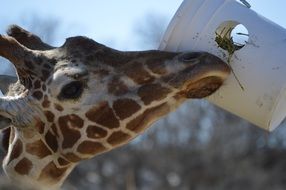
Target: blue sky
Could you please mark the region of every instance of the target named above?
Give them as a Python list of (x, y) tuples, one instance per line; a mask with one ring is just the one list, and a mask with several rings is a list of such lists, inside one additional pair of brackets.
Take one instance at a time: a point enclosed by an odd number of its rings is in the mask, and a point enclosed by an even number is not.
[[(111, 46), (115, 48), (130, 50), (131, 49), (140, 49), (135, 39), (134, 28), (142, 23), (146, 14), (154, 13), (166, 17), (167, 21), (170, 20), (183, 0), (83, 0), (79, 1), (67, 0), (51, 0), (47, 1), (31, 0), (19, 1), (21, 0), (2, 0), (0, 16), (0, 33), (4, 33), (8, 25), (15, 23), (25, 27), (26, 24), (25, 19), (32, 15), (41, 17), (42, 18), (49, 18), (58, 19), (63, 26), (63, 30), (60, 35), (61, 39), (57, 41), (55, 45), (61, 45), (66, 37), (77, 35), (84, 35)], [(254, 10), (286, 28), (286, 13), (285, 9), (286, 5), (286, 0), (280, 0), (271, 1), (267, 0), (248, 0)]]

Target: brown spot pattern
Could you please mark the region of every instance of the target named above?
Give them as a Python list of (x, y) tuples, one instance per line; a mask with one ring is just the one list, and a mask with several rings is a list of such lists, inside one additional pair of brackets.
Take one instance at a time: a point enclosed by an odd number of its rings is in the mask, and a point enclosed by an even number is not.
[(106, 137), (108, 133), (107, 131), (97, 126), (91, 125), (89, 126), (88, 126), (86, 130), (87, 136), (89, 138), (96, 139), (100, 139)]
[(184, 77), (180, 77), (180, 74), (171, 74), (169, 75), (168, 75), (164, 77), (161, 78), (162, 82), (163, 82), (174, 88), (179, 89), (181, 89), (183, 84), (182, 79), (184, 79)]
[(32, 165), (33, 165), (31, 161), (26, 158), (21, 159), (18, 163), (17, 163), (15, 167), (15, 171), (21, 175), (27, 175), (29, 174), (31, 169), (32, 169)]
[(170, 112), (170, 110), (168, 104), (165, 103), (158, 106), (151, 108), (147, 109), (144, 113), (140, 115), (131, 121), (127, 124), (126, 128), (137, 133), (141, 132), (150, 126), (155, 120), (160, 118)]
[[(17, 74), (18, 72), (19, 77), (26, 78), (24, 77), (28, 77), (28, 75), (25, 70), (21, 69), (17, 69)], [(32, 76), (34, 73), (31, 73)]]
[(64, 139), (62, 143), (62, 148), (64, 148), (64, 149), (73, 147), (73, 146), (78, 140), (79, 138), (80, 140), (80, 132), (73, 129), (61, 127), (62, 132), (64, 137)]
[(79, 157), (73, 153), (70, 152), (63, 155), (68, 161), (75, 163), (78, 162), (82, 160), (83, 159)]
[(114, 113), (112, 109), (109, 107), (108, 102), (103, 102), (97, 106), (96, 106), (92, 108), (86, 113), (86, 117), (91, 121), (95, 122), (106, 127), (110, 129), (119, 127), (119, 122)]
[(113, 108), (117, 116), (122, 120), (129, 117), (135, 113), (140, 110), (141, 106), (133, 100), (129, 99), (118, 99), (120, 100), (116, 100), (113, 104)]
[(151, 71), (156, 74), (162, 75), (167, 74), (167, 71), (164, 63), (166, 60), (159, 58), (155, 58), (151, 59), (148, 59), (146, 62), (146, 64)]
[(37, 141), (36, 141), (32, 143), (30, 143), (26, 145), (26, 151), (31, 154), (40, 157), (38, 158), (43, 158), (47, 156), (52, 154), (51, 152), (44, 143), (40, 140), (39, 140)]
[(64, 159), (60, 157), (59, 159), (58, 157), (58, 163), (62, 166), (66, 166), (70, 164), (70, 162), (65, 159)]
[[(130, 61), (130, 57), (123, 54), (121, 52), (115, 51), (105, 47), (101, 47), (100, 51), (98, 46), (97, 49), (96, 53), (93, 53), (89, 55), (86, 55), (89, 57), (87, 62), (94, 62), (94, 60), (104, 63), (104, 64), (109, 65), (113, 67), (121, 66), (121, 65)], [(85, 51), (90, 51), (90, 49), (86, 49)], [(86, 44), (82, 46), (86, 46)]]
[(54, 106), (56, 110), (60, 111), (60, 112), (64, 110), (64, 108), (60, 105), (55, 103)]
[(41, 82), (38, 80), (37, 79), (34, 83), (34, 89), (39, 89), (41, 86)]
[(43, 93), (40, 91), (36, 91), (31, 95), (38, 100), (41, 100), (43, 97)]
[(45, 140), (47, 144), (52, 150), (54, 152), (56, 152), (58, 149), (58, 141), (55, 135), (53, 135), (49, 130), (45, 136)]
[(64, 175), (67, 169), (67, 167), (65, 168), (57, 168), (55, 164), (52, 162), (49, 163), (49, 164), (44, 167), (39, 177), (39, 181), (43, 181), (47, 182), (47, 181), (51, 183), (57, 183)]
[(143, 63), (135, 62), (130, 62), (129, 64), (124, 67), (124, 73), (136, 83), (139, 84), (144, 84), (152, 82), (155, 78), (148, 73), (144, 68), (142, 64)]
[(120, 96), (125, 94), (128, 93), (128, 87), (118, 78), (113, 78), (109, 84), (108, 85), (108, 91), (109, 93), (114, 95), (116, 96)]
[(146, 84), (148, 85), (141, 86), (138, 90), (138, 94), (145, 105), (149, 105), (151, 102), (160, 100), (166, 98), (167, 96), (171, 91), (170, 89), (163, 87), (159, 84)]
[(44, 113), (47, 119), (47, 121), (52, 123), (53, 122), (54, 122), (55, 115), (50, 111), (45, 111)]
[(9, 162), (7, 163), (9, 163), (13, 160), (18, 158), (21, 154), (23, 150), (23, 146), (22, 142), (18, 139), (17, 140), (13, 146), (13, 147), (10, 158), (9, 157)]
[(82, 128), (84, 124), (84, 123), (83, 119), (78, 116), (74, 114), (72, 114), (62, 117), (65, 118), (66, 122), (69, 122), (71, 126), (71, 127), (76, 128)]
[(24, 63), (27, 68), (32, 70), (35, 69), (35, 68), (32, 62), (30, 61), (24, 61)]
[(51, 102), (49, 100), (47, 94), (46, 96), (45, 94), (44, 99), (42, 103), (43, 108), (49, 108), (51, 104)]
[(131, 136), (127, 134), (120, 131), (112, 133), (112, 134), (108, 139), (107, 141), (109, 141), (107, 142), (114, 146), (122, 143), (126, 143), (127, 141), (131, 139)]
[(77, 142), (80, 137), (80, 133), (78, 130), (78, 128), (82, 128), (84, 123), (83, 124), (83, 120), (79, 117), (73, 114), (69, 115), (58, 118), (60, 119), (58, 120), (61, 132), (63, 135), (64, 139), (62, 144), (62, 148), (70, 148)]
[(50, 75), (50, 71), (48, 70), (42, 70), (42, 80), (45, 80), (43, 81), (47, 80), (47, 79)]
[(82, 154), (86, 154), (93, 155), (101, 153), (105, 151), (106, 149), (103, 145), (97, 142), (88, 141), (84, 141), (78, 146), (77, 151)]

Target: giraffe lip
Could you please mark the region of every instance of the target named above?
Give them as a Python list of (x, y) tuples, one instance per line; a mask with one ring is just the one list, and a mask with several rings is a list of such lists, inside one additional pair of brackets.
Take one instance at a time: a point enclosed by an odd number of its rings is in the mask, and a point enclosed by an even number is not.
[(204, 98), (211, 95), (212, 94), (221, 87), (225, 79), (229, 76), (230, 72), (229, 66), (225, 64), (221, 64), (220, 66), (215, 69), (216, 68), (212, 67), (208, 69), (204, 69), (199, 72), (190, 80), (186, 82), (186, 85), (184, 93), (187, 98), (194, 98), (192, 99), (200, 98)]
[(206, 77), (196, 81), (189, 84), (188, 84), (187, 88), (184, 93), (187, 98), (191, 98), (193, 99), (200, 98), (204, 98), (212, 94), (222, 86), (224, 79), (220, 77), (214, 76), (209, 76), (207, 77)]
[(185, 86), (186, 86), (185, 91), (187, 99), (188, 98), (203, 98), (208, 96), (212, 94), (218, 89), (219, 89), (225, 80), (229, 75), (231, 71), (230, 67), (228, 65), (218, 58), (207, 53), (207, 57), (203, 63), (195, 65), (192, 71), (193, 74), (190, 78), (190, 80), (186, 81)]

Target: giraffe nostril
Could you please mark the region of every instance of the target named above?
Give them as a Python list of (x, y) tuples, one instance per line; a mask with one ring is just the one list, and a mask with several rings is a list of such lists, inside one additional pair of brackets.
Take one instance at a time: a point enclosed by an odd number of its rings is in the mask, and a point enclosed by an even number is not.
[(179, 61), (184, 62), (191, 62), (198, 59), (202, 54), (203, 53), (197, 52), (192, 52), (188, 53), (185, 53), (179, 56)]

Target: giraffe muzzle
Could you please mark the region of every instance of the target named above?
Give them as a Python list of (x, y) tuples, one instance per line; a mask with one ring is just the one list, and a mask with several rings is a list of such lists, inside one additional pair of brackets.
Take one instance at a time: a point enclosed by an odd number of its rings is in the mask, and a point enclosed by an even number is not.
[(192, 52), (188, 53), (183, 53), (178, 56), (178, 64), (183, 64), (184, 66), (180, 71), (176, 71), (172, 76), (167, 77), (167, 83), (179, 89), (180, 90), (179, 94), (188, 98), (203, 98), (208, 96), (215, 92), (222, 85), (224, 81), (229, 75), (231, 70), (229, 66), (219, 58), (211, 54), (204, 52)]

